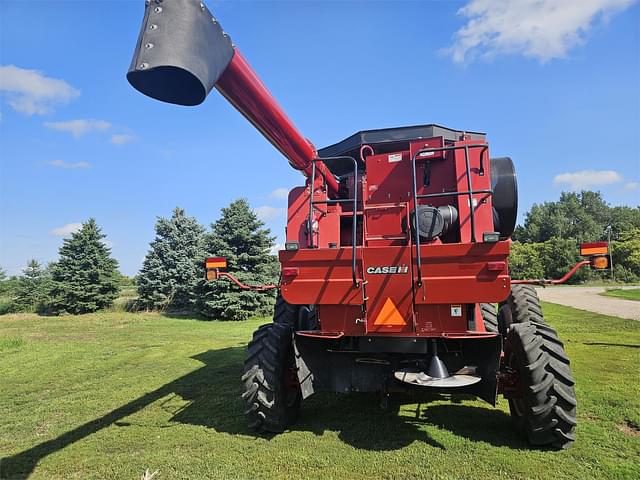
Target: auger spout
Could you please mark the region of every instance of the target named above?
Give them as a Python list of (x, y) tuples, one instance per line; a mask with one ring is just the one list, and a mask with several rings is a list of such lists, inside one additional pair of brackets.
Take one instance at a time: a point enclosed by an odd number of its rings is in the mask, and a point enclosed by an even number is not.
[[(201, 104), (214, 87), (277, 149), (286, 157), (293, 168), (302, 171), (305, 176), (311, 177), (313, 159), (318, 158), (314, 145), (303, 136), (286, 114), (204, 4), (196, 0), (146, 0), (144, 18), (136, 47), (127, 77), (132, 86), (142, 93), (157, 100), (180, 105), (191, 106)], [(325, 165), (319, 161), (316, 165), (317, 173), (324, 177), (329, 194), (334, 197), (338, 190), (338, 182)]]

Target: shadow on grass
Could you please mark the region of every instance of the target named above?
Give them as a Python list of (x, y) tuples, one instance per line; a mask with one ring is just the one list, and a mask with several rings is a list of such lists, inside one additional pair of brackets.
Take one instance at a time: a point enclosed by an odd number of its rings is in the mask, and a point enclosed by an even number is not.
[[(422, 427), (431, 424), (473, 440), (515, 448), (525, 448), (526, 444), (512, 431), (508, 415), (498, 410), (463, 405), (459, 402), (452, 405), (418, 406), (414, 415), (398, 414), (398, 404), (386, 411), (380, 409), (378, 396), (365, 394), (344, 396), (318, 394), (304, 403), (300, 420), (292, 429), (299, 431), (309, 431), (319, 436), (326, 431), (336, 431), (342, 441), (356, 448), (373, 451), (397, 450), (418, 440), (441, 450), (444, 446), (429, 436)], [(238, 435), (253, 435), (248, 431), (242, 412), (239, 383), (245, 347), (233, 347), (203, 352), (193, 357), (202, 362), (204, 366), (99, 417), (61, 435), (17, 454), (0, 460), (0, 479), (19, 479), (28, 478), (40, 460), (105, 428), (116, 426), (125, 428), (131, 424), (125, 418), (166, 397), (177, 396), (188, 402), (186, 406), (172, 413), (171, 423), (202, 425), (220, 432)]]

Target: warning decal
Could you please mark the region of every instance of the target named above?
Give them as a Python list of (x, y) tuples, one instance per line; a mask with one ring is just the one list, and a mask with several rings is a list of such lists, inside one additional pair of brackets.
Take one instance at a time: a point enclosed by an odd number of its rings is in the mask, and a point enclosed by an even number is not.
[(392, 300), (388, 297), (384, 304), (375, 321), (373, 325), (380, 326), (402, 326), (406, 325), (406, 321), (398, 310), (396, 306)]

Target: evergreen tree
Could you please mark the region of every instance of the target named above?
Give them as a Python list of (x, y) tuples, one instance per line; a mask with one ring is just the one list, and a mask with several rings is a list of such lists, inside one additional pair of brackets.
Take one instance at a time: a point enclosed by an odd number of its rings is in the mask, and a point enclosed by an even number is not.
[(49, 273), (37, 260), (31, 259), (23, 271), (23, 275), (19, 277), (14, 299), (17, 309), (21, 311), (41, 311), (45, 310), (51, 285)]
[(137, 280), (140, 306), (150, 309), (183, 309), (192, 308), (194, 291), (197, 284), (203, 275), (202, 265), (205, 257), (203, 247), (204, 229), (195, 218), (186, 216), (185, 210), (175, 207), (171, 218), (158, 218), (155, 226), (156, 238), (152, 241)]
[(66, 312), (74, 314), (93, 312), (111, 305), (118, 294), (119, 287), (118, 282), (119, 274), (117, 270), (118, 262), (110, 257), (111, 251), (103, 241), (105, 237), (93, 218), (83, 224), (80, 230), (72, 234), (70, 238), (66, 239), (59, 251), (59, 260), (51, 268), (52, 283), (51, 296), (51, 308), (53, 313), (61, 313)]
[(1, 266), (0, 269), (0, 294), (4, 293), (7, 289), (7, 276), (5, 271)]
[[(278, 259), (269, 253), (274, 244), (274, 238), (251, 209), (246, 199), (238, 199), (222, 210), (221, 218), (212, 225), (212, 232), (206, 236), (207, 255), (225, 257), (228, 263), (228, 271), (232, 273), (243, 283), (257, 285), (277, 282), (278, 266)], [(226, 279), (215, 281), (200, 281), (197, 305), (198, 312), (207, 317), (226, 320), (243, 320), (255, 315), (268, 315), (272, 313), (275, 296), (275, 292), (258, 292), (242, 290)]]

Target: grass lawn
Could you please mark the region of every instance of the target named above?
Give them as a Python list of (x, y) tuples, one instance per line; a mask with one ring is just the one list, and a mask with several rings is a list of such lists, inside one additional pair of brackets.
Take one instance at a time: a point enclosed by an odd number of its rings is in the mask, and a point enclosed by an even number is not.
[(579, 406), (577, 440), (571, 449), (562, 452), (533, 450), (511, 428), (507, 402), (501, 398), (497, 409), (476, 400), (447, 401), (440, 397), (428, 404), (402, 406), (398, 415), (380, 411), (377, 396), (316, 395), (303, 404), (302, 421), (291, 430), (273, 438), (256, 437), (246, 430), (239, 399), (241, 367), (247, 340), (264, 318), (241, 323), (206, 322), (148, 314), (110, 313), (52, 318), (21, 314), (0, 317), (0, 453), (2, 478), (138, 479), (145, 468), (161, 471), (155, 479), (261, 478), (386, 479), (427, 478), (511, 479), (524, 478), (640, 478), (640, 389), (637, 381), (640, 350), (640, 323), (545, 304), (547, 319), (559, 329), (573, 364)]
[(604, 292), (601, 295), (619, 298), (630, 300), (640, 301), (640, 288), (636, 288), (632, 289), (608, 289)]

